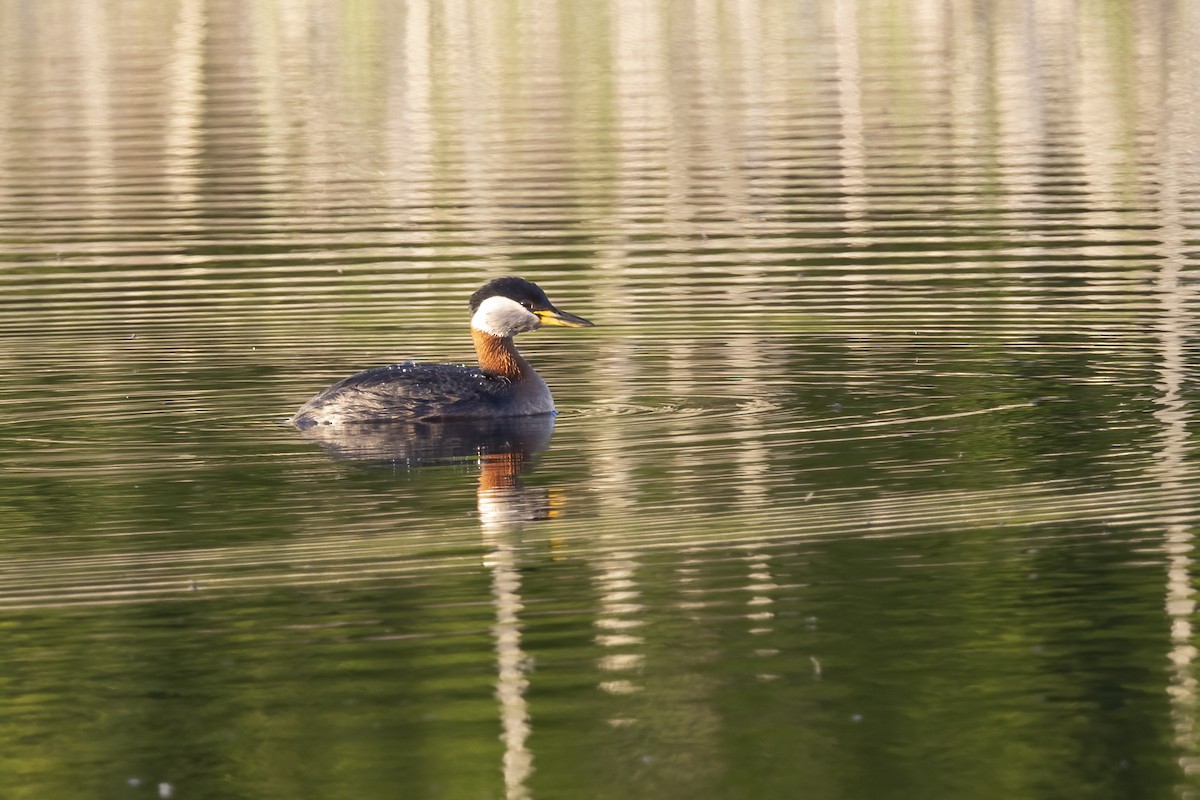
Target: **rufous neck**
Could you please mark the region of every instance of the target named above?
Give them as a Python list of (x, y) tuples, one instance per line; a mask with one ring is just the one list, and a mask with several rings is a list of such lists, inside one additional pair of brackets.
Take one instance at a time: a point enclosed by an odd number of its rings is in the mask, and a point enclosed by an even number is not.
[(500, 337), (472, 327), (472, 336), (480, 367), (484, 373), (516, 380), (525, 376), (530, 367), (517, 350), (511, 337)]

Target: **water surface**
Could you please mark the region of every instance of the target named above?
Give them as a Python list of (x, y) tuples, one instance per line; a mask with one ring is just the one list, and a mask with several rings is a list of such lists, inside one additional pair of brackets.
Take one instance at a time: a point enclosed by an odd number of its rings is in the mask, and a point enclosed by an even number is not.
[[(6, 797), (596, 797), (1194, 797), (1199, 789), (1192, 551), (1199, 481), (1191, 436), (1196, 299), (1198, 12), (1187, 4), (899, 2), (813, 3), (254, 3), (54, 0), (0, 5), (0, 610), (8, 645), (0, 682), (0, 781)], [(400, 360), (469, 361), (466, 297), (487, 278), (523, 274), (596, 329), (538, 331), (519, 340), (556, 394), (558, 418), (492, 427), (393, 426), (360, 437), (306, 436), (283, 423), (310, 394), (359, 369)]]

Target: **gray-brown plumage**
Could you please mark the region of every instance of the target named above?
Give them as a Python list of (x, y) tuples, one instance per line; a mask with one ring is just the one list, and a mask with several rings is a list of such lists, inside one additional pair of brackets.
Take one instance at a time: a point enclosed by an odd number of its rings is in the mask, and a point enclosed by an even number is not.
[(552, 395), (542, 378), (517, 351), (512, 337), (548, 324), (591, 328), (592, 322), (556, 309), (539, 287), (524, 279), (511, 277), (492, 280), (473, 294), (470, 301), (472, 334), (479, 363), (478, 367), (408, 362), (371, 369), (339, 381), (304, 404), (290, 421), (298, 427), (412, 420), (463, 419), (523, 416), (555, 412)]

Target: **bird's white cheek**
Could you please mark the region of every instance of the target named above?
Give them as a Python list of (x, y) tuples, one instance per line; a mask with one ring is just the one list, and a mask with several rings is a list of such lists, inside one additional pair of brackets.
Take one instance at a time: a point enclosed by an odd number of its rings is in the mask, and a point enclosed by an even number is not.
[(483, 301), (473, 316), (471, 321), (472, 327), (492, 335), (504, 337), (537, 329), (542, 324), (538, 317), (515, 301), (501, 297), (492, 297)]

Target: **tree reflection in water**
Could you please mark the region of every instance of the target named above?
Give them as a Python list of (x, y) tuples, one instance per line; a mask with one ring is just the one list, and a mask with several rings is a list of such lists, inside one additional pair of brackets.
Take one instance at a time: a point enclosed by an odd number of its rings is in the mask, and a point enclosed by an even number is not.
[(302, 433), (319, 443), (335, 458), (412, 469), (459, 464), (474, 458), (480, 467), (477, 506), (481, 526), (488, 549), (484, 564), (491, 572), (495, 621), (492, 627), (498, 674), (496, 689), (504, 747), (503, 770), (507, 800), (522, 800), (530, 796), (526, 783), (533, 770), (533, 756), (526, 743), (532, 727), (525, 694), (529, 684), (526, 672), (531, 660), (522, 648), (520, 612), (522, 607), (519, 546), (522, 523), (551, 518), (554, 512), (549, 489), (525, 487), (520, 477), (549, 445), (554, 426), (553, 414), (533, 417), (352, 426), (317, 426)]

